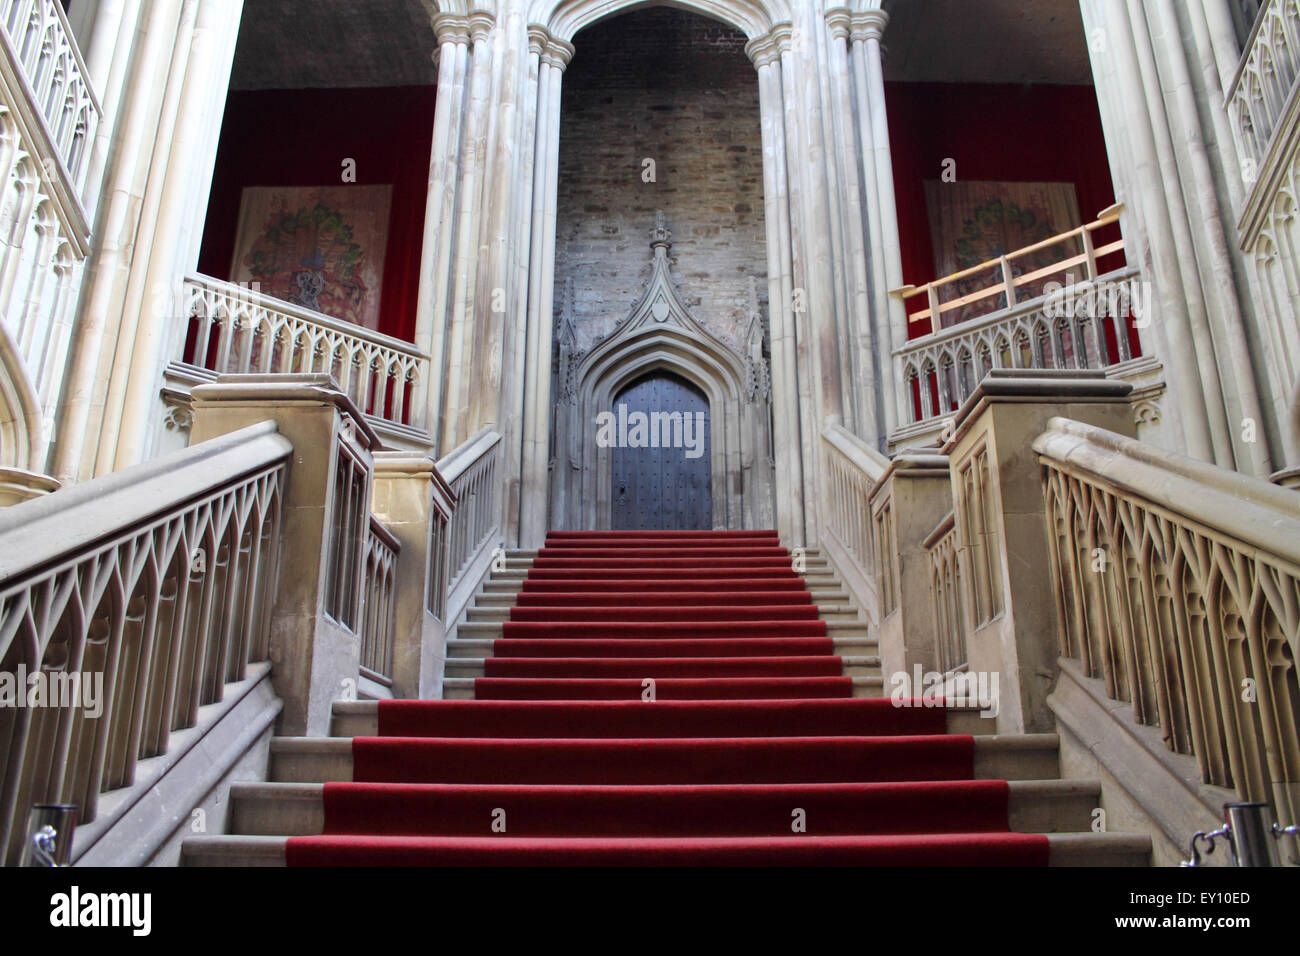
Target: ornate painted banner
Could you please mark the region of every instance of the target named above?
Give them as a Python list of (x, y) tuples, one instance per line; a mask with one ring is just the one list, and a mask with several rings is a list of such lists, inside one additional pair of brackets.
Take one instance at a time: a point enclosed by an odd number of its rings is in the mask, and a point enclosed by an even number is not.
[(233, 282), (258, 282), (262, 293), (375, 330), (379, 328), (380, 299), (392, 193), (391, 185), (347, 185), (324, 187), (247, 187), (242, 190), (240, 214), (230, 275)]

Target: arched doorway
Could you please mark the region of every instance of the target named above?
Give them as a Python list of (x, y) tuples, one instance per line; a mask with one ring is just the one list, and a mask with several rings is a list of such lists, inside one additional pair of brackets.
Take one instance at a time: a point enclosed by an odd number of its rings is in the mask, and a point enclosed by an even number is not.
[(705, 411), (706, 441), (693, 467), (708, 468), (708, 482), (699, 485), (703, 500), (695, 520), (708, 519), (708, 527), (719, 529), (766, 528), (773, 526), (773, 470), (767, 363), (760, 346), (758, 315), (752, 317), (750, 338), (755, 350), (743, 356), (707, 331), (690, 316), (669, 275), (670, 234), (661, 214), (652, 235), (652, 275), (639, 301), (612, 334), (585, 352), (578, 348), (566, 295), (557, 357), (553, 440), (555, 451), (551, 526), (558, 529), (612, 528), (614, 519), (614, 472), (621, 399), (643, 382), (663, 376), (677, 384), (674, 401), (685, 401), (682, 385), (694, 393), (694, 411)]
[(641, 378), (622, 389), (615, 398), (612, 419), (614, 443), (612, 447), (612, 490), (611, 527), (620, 530), (703, 530), (712, 528), (711, 458), (709, 451), (709, 405), (704, 392), (671, 372), (658, 370)]

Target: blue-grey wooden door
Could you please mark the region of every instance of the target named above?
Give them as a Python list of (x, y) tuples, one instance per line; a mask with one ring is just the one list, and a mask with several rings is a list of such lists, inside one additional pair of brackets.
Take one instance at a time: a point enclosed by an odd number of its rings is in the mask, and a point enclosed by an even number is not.
[[(615, 419), (628, 422), (612, 448), (612, 528), (623, 530), (696, 530), (712, 528), (711, 461), (709, 438), (709, 408), (706, 396), (693, 385), (675, 375), (660, 370), (637, 380), (617, 395), (614, 404)], [(638, 412), (649, 424), (641, 438), (636, 427)]]

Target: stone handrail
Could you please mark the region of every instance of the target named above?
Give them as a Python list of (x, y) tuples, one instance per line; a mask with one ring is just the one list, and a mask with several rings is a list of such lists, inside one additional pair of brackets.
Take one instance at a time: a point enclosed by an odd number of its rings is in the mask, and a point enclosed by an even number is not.
[(1235, 132), (1241, 160), (1253, 163), (1257, 169), (1264, 160), (1300, 73), (1300, 0), (1267, 0), (1256, 19), (1237, 72), (1225, 95), (1225, 104)]
[[(876, 525), (872, 518), (871, 493), (890, 463), (886, 457), (838, 424), (829, 424), (823, 432), (823, 457), (828, 497), (826, 516), (826, 530), (854, 561), (864, 576), (866, 585), (877, 592), (872, 596), (879, 605), (880, 594), (878, 557), (892, 554), (892, 549), (878, 547)], [(887, 612), (882, 608), (876, 611), (882, 615)]]
[(395, 636), (395, 612), (397, 563), (401, 544), (376, 516), (370, 515), (363, 557), (363, 573), (360, 641), (360, 668), (363, 675), (382, 684), (391, 686)]
[(193, 274), (184, 280), (184, 301), (190, 327), (183, 360), (186, 364), (220, 373), (326, 372), (332, 374), (344, 391), (366, 415), (398, 424), (419, 424), (411, 419), (419, 412), (413, 399), (429, 358), (409, 343), (262, 293), (251, 287)]
[(0, 861), (18, 861), (27, 813), (33, 803), (64, 802), (78, 805), (82, 822), (94, 821), (100, 794), (133, 784), (137, 762), (166, 752), (171, 733), (196, 725), (200, 707), (221, 700), (225, 684), (243, 679), (248, 665), (268, 659), (270, 608), (276, 592), (287, 465), (293, 448), (271, 422), (262, 422), (158, 459), (14, 506), (0, 513), (0, 716), (0, 739), (7, 741), (0, 780)]
[(967, 663), (966, 630), (962, 590), (961, 557), (958, 546), (954, 511), (949, 511), (922, 543), (929, 557), (931, 570), (930, 587), (937, 630), (935, 645), (939, 672), (948, 673)]
[(1103, 369), (1129, 360), (1142, 353), (1132, 348), (1125, 319), (1134, 298), (1131, 284), (1137, 281), (1138, 269), (1126, 267), (1021, 303), (914, 339), (894, 352), (900, 378), (907, 386), (906, 404), (915, 423), (954, 411), (967, 399), (991, 368), (1075, 369)]
[(31, 100), (44, 121), (46, 134), (71, 182), (80, 187), (86, 167), (88, 145), (93, 139), (102, 116), (101, 109), (90, 83), (87, 70), (61, 5), (57, 0), (0, 0), (0, 32), (13, 60), (21, 66)]
[(500, 452), (502, 436), (489, 428), (485, 428), (438, 461), (437, 470), (454, 495), (455, 507), (445, 532), (445, 595), (455, 589), (463, 574), (498, 527), (496, 467)]
[[(1300, 822), (1300, 698), (1295, 663), (1300, 654), (1300, 498), (1291, 490), (1155, 448), (1102, 429), (1054, 417), (1032, 445), (1042, 466), (1051, 555), (1061, 627), (1061, 654), (1079, 661), (1087, 675), (1101, 679), (1110, 698), (1131, 702), (1137, 721), (1158, 727), (1171, 751), (1195, 756), (1205, 783), (1234, 788), (1243, 799), (1271, 802), (1283, 824)], [(1300, 861), (1294, 840), (1289, 851)]]

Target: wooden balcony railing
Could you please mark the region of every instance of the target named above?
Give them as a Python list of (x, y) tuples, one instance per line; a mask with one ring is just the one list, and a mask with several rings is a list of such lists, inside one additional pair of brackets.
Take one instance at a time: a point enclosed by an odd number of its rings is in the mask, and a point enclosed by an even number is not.
[[(1092, 235), (1099, 229), (1118, 226), (1119, 207), (1113, 207), (1094, 222), (918, 288), (908, 287), (898, 293), (906, 302), (924, 297), (927, 307), (908, 315), (911, 323), (930, 322), (938, 315), (941, 327), (906, 343), (894, 352), (899, 378), (905, 385), (905, 419), (918, 423), (956, 410), (992, 368), (1103, 369), (1142, 355), (1135, 327), (1136, 319), (1149, 320), (1150, 300), (1135, 268), (1121, 265), (1122, 237), (1097, 246)], [(1016, 272), (1016, 263), (1040, 252), (1074, 243), (1082, 250), (1027, 271)], [(945, 300), (946, 291), (975, 284), (974, 289)], [(1102, 259), (1118, 266), (1107, 272), (1099, 272)]]

